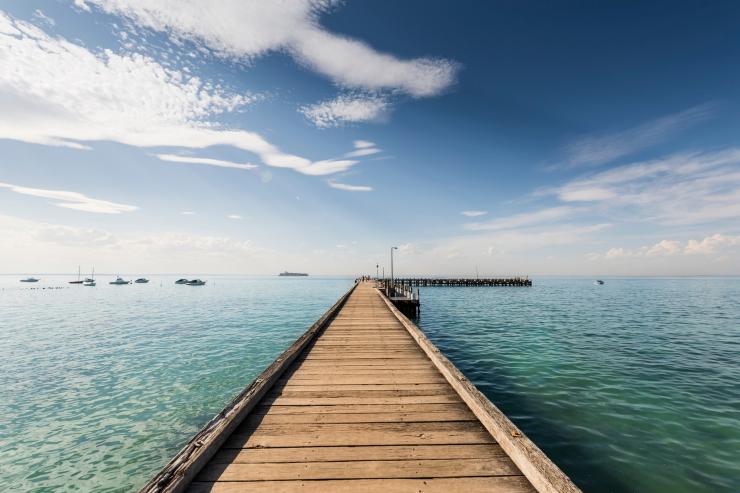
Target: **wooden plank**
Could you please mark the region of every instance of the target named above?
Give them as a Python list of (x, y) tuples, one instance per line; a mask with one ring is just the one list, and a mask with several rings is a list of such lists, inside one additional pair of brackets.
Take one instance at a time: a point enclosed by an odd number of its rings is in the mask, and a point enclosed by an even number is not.
[(302, 398), (306, 399), (313, 398), (375, 398), (398, 397), (407, 397), (448, 396), (459, 401), (459, 397), (452, 389), (448, 388), (430, 390), (428, 389), (395, 389), (373, 390), (336, 389), (336, 390), (305, 390), (300, 391), (289, 388), (274, 388), (267, 394), (268, 398)]
[(221, 449), (212, 459), (212, 463), (275, 463), (284, 462), (288, 463), (346, 461), (359, 460), (405, 460), (428, 459), (468, 459), (475, 458), (480, 459), (508, 457), (497, 444), (487, 444), (483, 445), (424, 445), (402, 446), (365, 446), (343, 447), (293, 447), (271, 448)]
[(302, 462), (298, 468), (295, 464), (277, 463), (261, 463), (257, 464), (243, 463), (219, 464), (211, 463), (202, 470), (196, 479), (198, 481), (268, 481), (293, 480), (364, 479), (387, 478), (400, 479), (438, 477), (478, 477), (519, 475), (518, 471), (508, 457), (480, 459), (458, 459), (357, 461), (315, 462)]
[(476, 444), (495, 443), (489, 433), (476, 422), (436, 422), (434, 423), (364, 423), (342, 424), (298, 424), (262, 425), (253, 430), (241, 428), (232, 434), (226, 442), (224, 448), (325, 446), (409, 445), (414, 444)]
[(287, 390), (301, 392), (324, 391), (359, 390), (365, 391), (372, 390), (395, 390), (399, 391), (408, 390), (424, 390), (449, 391), (449, 385), (445, 383), (427, 384), (333, 384), (329, 385), (322, 382), (288, 380), (286, 384), (278, 387), (273, 387), (277, 390)]
[(313, 413), (317, 414), (334, 413), (378, 413), (411, 412), (422, 413), (461, 410), (469, 410), (467, 406), (461, 401), (454, 403), (427, 403), (405, 404), (365, 404), (325, 405), (302, 406), (270, 405), (262, 402), (254, 408), (253, 414), (309, 414)]
[(330, 413), (312, 414), (308, 413), (292, 414), (269, 413), (260, 415), (256, 414), (251, 415), (243, 423), (252, 428), (262, 424), (299, 423), (362, 423), (385, 422), (393, 423), (408, 422), (431, 422), (454, 421), (477, 421), (476, 417), (470, 411), (438, 411), (425, 413), (417, 412), (387, 412), (365, 413)]
[(441, 396), (413, 396), (391, 397), (309, 397), (268, 397), (262, 400), (264, 404), (291, 406), (341, 405), (348, 404), (411, 404), (434, 403), (456, 403), (461, 401), (458, 395), (443, 395)]
[(531, 493), (535, 491), (523, 476), (495, 476), (482, 478), (464, 478), (388, 479), (291, 481), (237, 482), (195, 482), (190, 491), (194, 493), (308, 493), (344, 492), (361, 493), (407, 493), (411, 492), (418, 493)]

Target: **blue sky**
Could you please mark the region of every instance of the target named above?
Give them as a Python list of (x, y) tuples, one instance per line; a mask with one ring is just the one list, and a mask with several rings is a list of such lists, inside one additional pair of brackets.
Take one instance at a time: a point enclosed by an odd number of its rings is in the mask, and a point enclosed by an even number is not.
[(388, 246), (399, 245), (397, 268), (402, 274), (530, 274), (625, 275), (740, 274), (740, 147), (738, 143), (740, 92), (740, 8), (729, 2), (447, 2), (289, 1), (285, 2), (137, 0), (79, 0), (75, 1), (0, 1), (0, 252), (3, 272), (71, 272), (80, 264), (111, 272), (193, 272), (271, 274), (287, 268), (321, 274), (360, 274), (388, 264)]

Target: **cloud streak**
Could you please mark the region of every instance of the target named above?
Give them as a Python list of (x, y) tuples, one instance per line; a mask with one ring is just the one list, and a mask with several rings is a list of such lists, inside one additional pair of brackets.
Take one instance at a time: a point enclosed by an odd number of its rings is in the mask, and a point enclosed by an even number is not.
[(154, 154), (159, 160), (176, 163), (187, 164), (199, 164), (219, 167), (249, 170), (257, 168), (257, 165), (249, 163), (237, 163), (223, 160), (208, 158), (203, 158), (170, 154)]
[(577, 212), (576, 208), (568, 206), (560, 206), (540, 210), (532, 212), (522, 213), (496, 219), (488, 222), (480, 223), (469, 223), (464, 225), (465, 229), (476, 231), (496, 231), (513, 229), (558, 221)]
[(332, 188), (345, 191), (354, 192), (369, 192), (373, 191), (373, 188), (369, 186), (359, 185), (354, 185), (342, 183), (334, 181), (329, 181), (329, 186)]
[(562, 202), (586, 204), (603, 207), (607, 210), (631, 210), (634, 217), (666, 224), (692, 224), (740, 218), (740, 149), (727, 149), (722, 151), (703, 153), (699, 152), (674, 154), (663, 158), (615, 167), (607, 171), (583, 176), (554, 189), (539, 191), (536, 195), (555, 194)]
[(673, 136), (690, 127), (700, 123), (712, 117), (715, 109), (713, 104), (703, 104), (641, 124), (635, 127), (611, 134), (584, 137), (566, 146), (565, 151), (568, 156), (566, 165), (571, 167), (580, 166), (598, 166), (632, 154), (657, 144)]
[(0, 182), (0, 188), (8, 189), (16, 193), (55, 200), (54, 205), (59, 207), (93, 213), (110, 214), (118, 214), (138, 210), (137, 206), (117, 203), (99, 199), (94, 199), (77, 192), (33, 188), (9, 184)]

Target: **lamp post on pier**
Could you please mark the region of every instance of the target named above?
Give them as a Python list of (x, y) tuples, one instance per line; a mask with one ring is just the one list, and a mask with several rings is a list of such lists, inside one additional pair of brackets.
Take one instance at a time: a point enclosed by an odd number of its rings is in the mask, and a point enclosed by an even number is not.
[(391, 286), (393, 286), (394, 282), (393, 252), (393, 251), (398, 249), (398, 247), (393, 245), (390, 249), (390, 256), (391, 276)]

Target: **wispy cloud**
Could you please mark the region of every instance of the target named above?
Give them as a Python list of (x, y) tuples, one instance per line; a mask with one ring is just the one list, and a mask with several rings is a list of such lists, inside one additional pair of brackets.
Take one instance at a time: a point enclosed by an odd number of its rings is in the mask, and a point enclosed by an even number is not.
[(143, 26), (168, 33), (172, 36), (190, 40), (223, 56), (248, 60), (275, 51), (287, 52), (302, 65), (328, 77), (339, 86), (372, 91), (383, 90), (399, 91), (415, 97), (425, 97), (439, 94), (454, 82), (458, 64), (449, 60), (429, 58), (402, 60), (390, 54), (379, 52), (361, 41), (329, 32), (320, 26), (318, 16), (338, 5), (336, 1), (297, 0), (290, 2), (271, 2), (232, 0), (205, 3), (193, 2), (178, 3), (176, 9), (170, 0), (77, 0), (78, 5), (94, 4), (108, 12), (128, 17)]
[[(258, 134), (249, 131), (224, 129), (214, 120), (218, 115), (234, 111), (252, 102), (254, 98), (248, 94), (235, 94), (211, 81), (205, 81), (186, 72), (166, 67), (146, 56), (139, 54), (120, 55), (108, 50), (98, 52), (57, 37), (52, 37), (32, 24), (16, 20), (0, 12), (0, 71), (0, 138), (39, 144), (86, 149), (94, 141), (112, 141), (138, 147), (180, 147), (186, 149), (201, 149), (212, 146), (225, 145), (255, 154), (268, 166), (307, 170), (311, 174), (313, 161), (304, 157), (285, 153)], [(201, 161), (200, 164), (224, 165), (220, 163)], [(188, 10), (179, 7), (171, 12)]]
[(522, 213), (496, 219), (488, 222), (480, 223), (469, 223), (464, 226), (467, 230), (482, 231), (493, 231), (513, 229), (544, 223), (551, 223), (572, 215), (577, 212), (576, 208), (568, 206), (559, 206), (531, 212)]
[(390, 106), (388, 100), (384, 97), (378, 95), (356, 94), (341, 95), (333, 99), (300, 107), (299, 111), (318, 128), (338, 127), (348, 123), (372, 122), (381, 120), (388, 113)]
[(462, 213), (460, 214), (467, 217), (477, 217), (485, 215), (489, 212), (486, 211), (478, 210), (468, 210), (460, 212)]
[(154, 154), (157, 158), (163, 161), (185, 164), (200, 164), (221, 167), (248, 170), (254, 169), (258, 167), (257, 165), (249, 163), (237, 163), (223, 160), (208, 158), (203, 158), (170, 154)]
[(20, 194), (50, 199), (55, 200), (54, 205), (60, 207), (93, 213), (116, 214), (138, 210), (137, 206), (116, 203), (104, 200), (90, 198), (83, 194), (77, 192), (32, 188), (4, 183), (0, 183), (0, 188), (4, 188)]
[(350, 158), (361, 157), (376, 154), (381, 152), (381, 149), (376, 146), (373, 142), (361, 140), (355, 140), (354, 143), (355, 150), (345, 154), (344, 157)]
[(657, 144), (673, 136), (690, 127), (708, 119), (714, 114), (715, 108), (714, 104), (703, 104), (641, 124), (637, 126), (611, 134), (586, 136), (575, 141), (565, 147), (565, 151), (568, 157), (565, 164), (569, 166), (598, 166), (632, 154)]
[(226, 216), (228, 219), (237, 220), (241, 220), (244, 218), (240, 215), (234, 214), (230, 214)]
[(329, 181), (329, 186), (336, 189), (345, 191), (356, 192), (368, 192), (373, 191), (373, 188), (369, 186), (359, 185), (354, 185), (336, 182), (337, 181)]
[(327, 160), (315, 162), (307, 166), (302, 167), (295, 169), (300, 173), (313, 176), (323, 176), (346, 171), (359, 162), (355, 160), (340, 159), (338, 160)]
[(667, 224), (692, 224), (740, 217), (740, 149), (728, 149), (722, 151), (707, 153), (696, 152), (675, 154), (659, 159), (615, 167), (607, 171), (583, 176), (554, 189), (540, 190), (537, 194), (555, 194), (562, 202), (597, 204), (610, 210), (632, 210), (632, 216)]

